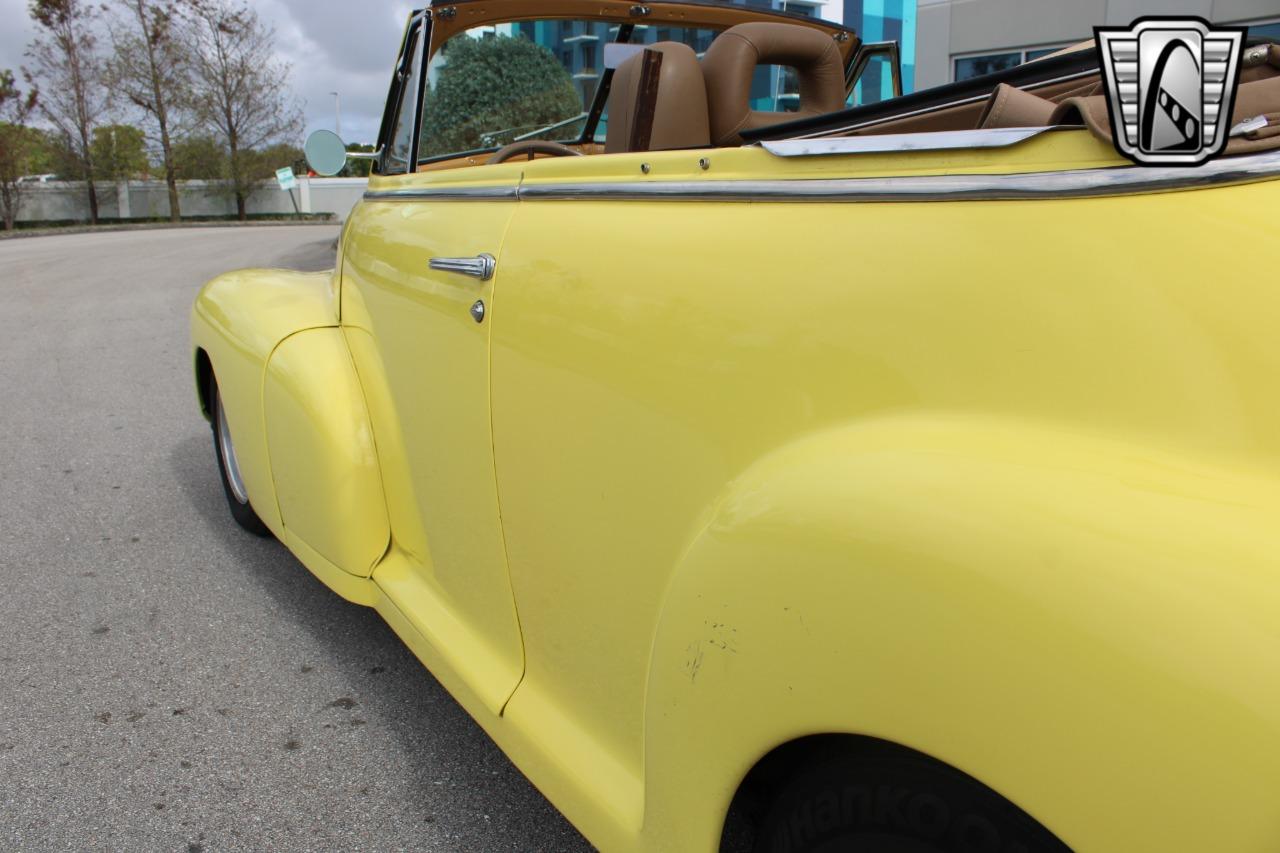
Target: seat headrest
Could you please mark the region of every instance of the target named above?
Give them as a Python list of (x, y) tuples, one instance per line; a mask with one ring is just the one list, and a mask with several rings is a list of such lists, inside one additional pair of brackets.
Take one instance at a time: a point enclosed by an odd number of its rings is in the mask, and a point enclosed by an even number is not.
[[(605, 153), (639, 150), (664, 150), (706, 147), (710, 145), (706, 88), (696, 55), (690, 46), (675, 42), (658, 42), (621, 63), (614, 72), (609, 93)], [(643, 73), (645, 53), (656, 52), (661, 60), (657, 67), (655, 94), (652, 80), (645, 82)], [(648, 86), (648, 92), (641, 92), (642, 83)]]
[[(845, 84), (843, 64), (838, 45), (830, 35), (806, 26), (771, 22), (753, 22), (734, 26), (718, 36), (706, 51), (702, 63), (702, 71), (706, 81), (712, 144), (722, 146), (741, 144), (741, 131), (768, 126), (802, 117), (827, 113), (843, 109), (845, 102)], [(753, 111), (750, 105), (752, 79), (756, 65), (779, 65), (794, 68), (798, 75), (800, 104), (796, 113)]]

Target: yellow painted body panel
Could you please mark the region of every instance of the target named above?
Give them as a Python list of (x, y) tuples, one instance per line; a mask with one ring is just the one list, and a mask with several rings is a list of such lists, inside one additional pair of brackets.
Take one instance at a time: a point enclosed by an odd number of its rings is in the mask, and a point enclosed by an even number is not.
[[(1280, 825), (1273, 794), (1280, 782), (1274, 734), (1280, 689), (1275, 627), (1280, 608), (1274, 514), (1280, 483), (1232, 465), (1193, 461), (1166, 447), (1135, 444), (1056, 425), (937, 413), (929, 416), (889, 416), (813, 435), (757, 463), (736, 480), (674, 575), (655, 646), (646, 705), (649, 772), (653, 781), (675, 779), (727, 806), (735, 785), (756, 756), (742, 753), (742, 743), (770, 744), (856, 725), (857, 732), (904, 744), (964, 769), (1013, 799), (1077, 850), (1273, 850)], [(647, 803), (656, 849), (710, 849), (721, 828), (712, 820), (693, 828), (677, 790), (654, 783)]]
[[(344, 260), (343, 321), (366, 392), (389, 495), (392, 533), (398, 560), (376, 580), (405, 613), (433, 616), (441, 636), (453, 640), (441, 653), (451, 659), (490, 712), (499, 712), (520, 680), (524, 664), (519, 625), (507, 571), (490, 437), (488, 323), (476, 324), (469, 313), (473, 303), (481, 299), (491, 312), (502, 276), (486, 282), (427, 267), (432, 257), (498, 254), (515, 202), (494, 201), (476, 205), (363, 203), (350, 216)], [(505, 171), (517, 180), (520, 171), (510, 167)]]
[[(1242, 587), (1220, 618), (1278, 625), (1276, 492), (1261, 475), (1228, 528), (1209, 511), (1244, 473), (1272, 469), (1280, 443), (1280, 406), (1270, 382), (1280, 357), (1272, 322), (1280, 301), (1266, 277), (1234, 274), (1280, 235), (1260, 212), (1279, 197), (1275, 182), (1213, 191), (1069, 201), (807, 205), (624, 201), (522, 202), (499, 261), (506, 281), (494, 319), (494, 444), (511, 569), (526, 647), (528, 671), (506, 714), (518, 722), (530, 694), (546, 712), (540, 734), (615, 784), (592, 788), (593, 808), (618, 813), (621, 835), (641, 821), (644, 849), (714, 849), (725, 807), (748, 767), (772, 747), (805, 734), (838, 731), (881, 736), (947, 760), (1010, 797), (1079, 849), (1201, 849), (1235, 832), (1233, 849), (1266, 850), (1280, 839), (1280, 808), (1264, 802), (1276, 785), (1273, 739), (1280, 659), (1267, 629), (1223, 643), (1223, 625), (1185, 632), (1200, 597), (1212, 593), (1226, 553)], [(1015, 170), (1090, 166), (1115, 158), (1085, 134), (1057, 134), (1008, 152), (957, 152), (926, 172)], [(890, 157), (781, 163), (759, 151), (713, 152), (708, 177), (748, 177), (737, 165), (772, 160), (769, 179), (913, 172)], [(651, 179), (698, 179), (690, 153), (602, 159), (615, 175), (648, 161)], [(768, 459), (793, 459), (797, 479), (777, 494), (740, 485)], [(1141, 449), (1194, 468), (1131, 484)], [(524, 186), (564, 181), (577, 164), (564, 159), (528, 165)], [(1042, 466), (1008, 483), (993, 479), (1016, 445)], [(1223, 695), (1222, 660), (1246, 667), (1241, 696)], [(741, 488), (757, 506), (734, 517), (732, 548), (720, 529)], [(1199, 544), (1198, 555), (1161, 533), (1161, 516)], [(826, 433), (843, 437), (811, 460), (797, 449)], [(1217, 701), (1232, 731), (1200, 732)], [(1134, 794), (1178, 771), (1185, 779), (1145, 799)], [(1135, 634), (1179, 639), (1164, 649), (1135, 647)], [(1158, 709), (1160, 738), (1132, 745)], [(1190, 251), (1210, 236), (1237, 257)], [(1089, 459), (1096, 470), (1071, 476), (1072, 494), (1058, 481)], [(1205, 821), (1206, 798), (1231, 819)], [(1119, 802), (1131, 809), (1123, 820), (1105, 816)], [(1130, 227), (1157, 219), (1158, 232)], [(941, 483), (920, 479), (933, 466)]]
[(271, 469), (283, 526), (332, 564), (357, 577), (367, 578), (388, 548), (390, 531), (377, 456), (362, 391), (343, 334), (337, 327), (297, 332), (278, 345), (268, 361), (263, 396)]
[[(365, 201), (351, 216), (342, 271), (342, 336), (359, 376), (386, 498), (391, 546), (368, 580), (342, 594), (374, 606), (529, 777), (603, 850), (714, 851), (733, 791), (761, 755), (815, 732), (871, 735), (918, 749), (969, 773), (1018, 804), (1077, 850), (1272, 851), (1280, 838), (1280, 438), (1279, 292), (1264, 270), (1280, 235), (1280, 180), (1205, 190), (1071, 200), (808, 204), (614, 200)], [(373, 190), (641, 180), (726, 180), (995, 173), (1121, 166), (1114, 152), (1083, 132), (1049, 134), (1010, 149), (781, 160), (758, 149), (566, 158), (372, 180)], [(495, 254), (498, 274), (489, 282), (427, 271), (429, 258)], [(253, 332), (197, 323), (217, 371)], [(489, 308), (483, 325), (466, 314), (476, 298)], [(232, 422), (238, 448), (253, 419)], [(317, 493), (317, 518), (332, 507)]]
[(351, 574), (330, 561), (289, 529), (285, 528), (280, 536), (281, 540), (308, 570), (327, 586), (347, 601), (364, 606), (374, 606), (378, 599), (378, 589), (371, 580)]

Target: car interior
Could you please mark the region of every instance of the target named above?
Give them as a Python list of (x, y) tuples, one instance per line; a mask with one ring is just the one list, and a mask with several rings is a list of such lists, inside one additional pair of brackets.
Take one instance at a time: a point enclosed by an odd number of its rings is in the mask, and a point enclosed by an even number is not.
[[(716, 37), (700, 63), (688, 47), (674, 43), (658, 43), (620, 65), (610, 94), (611, 114), (625, 119), (609, 125), (606, 152), (736, 146), (761, 140), (1024, 127), (1084, 126), (1110, 142), (1111, 128), (1092, 41), (1024, 65), (1022, 75), (1007, 72), (868, 107), (844, 110), (846, 86), (840, 56), (833, 42), (817, 31), (782, 23), (762, 22), (737, 25)], [(1227, 154), (1244, 153), (1280, 146), (1280, 43), (1259, 43), (1246, 50), (1232, 124), (1254, 116), (1270, 119), (1266, 126), (1232, 139)], [(747, 100), (752, 74), (757, 64), (782, 64), (796, 69), (801, 107), (795, 112), (751, 111)], [(656, 79), (647, 84), (644, 71), (646, 61), (658, 68)], [(659, 64), (645, 58), (648, 52), (660, 54)]]
[[(1007, 128), (1065, 127), (1085, 128), (1110, 143), (1112, 128), (1092, 40), (1008, 70), (860, 106), (847, 106), (858, 69), (849, 39), (811, 25), (769, 20), (739, 23), (718, 32), (701, 55), (686, 44), (670, 40), (635, 46), (629, 56), (604, 75), (582, 139), (561, 141), (524, 138), (496, 149), (471, 151), (420, 163), (420, 170), (498, 163), (515, 158), (733, 147), (777, 140)], [(1280, 148), (1280, 44), (1254, 38), (1245, 50), (1231, 127), (1249, 118), (1256, 127), (1234, 133), (1226, 149), (1228, 155)], [(798, 91), (798, 103), (787, 111), (763, 111), (751, 108), (752, 79), (760, 65), (792, 68)], [(604, 144), (588, 136), (607, 104)]]

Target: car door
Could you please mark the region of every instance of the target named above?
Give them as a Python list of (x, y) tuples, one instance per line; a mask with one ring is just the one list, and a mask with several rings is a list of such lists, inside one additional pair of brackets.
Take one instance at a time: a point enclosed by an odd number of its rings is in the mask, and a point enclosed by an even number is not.
[(514, 210), (519, 167), (491, 170), (483, 187), (475, 186), (474, 171), (417, 173), (414, 141), (421, 121), (416, 109), (423, 78), (419, 23), (406, 40), (413, 59), (402, 64), (400, 101), (379, 176), (371, 182), (371, 192), (353, 212), (344, 239), (342, 322), (367, 399), (386, 490), (392, 529), (391, 551), (375, 572), (374, 581), (445, 662), (492, 711), (498, 712), (522, 675), (523, 653), (502, 539), (490, 432), (488, 315), (498, 277), (494, 274), (506, 225)]

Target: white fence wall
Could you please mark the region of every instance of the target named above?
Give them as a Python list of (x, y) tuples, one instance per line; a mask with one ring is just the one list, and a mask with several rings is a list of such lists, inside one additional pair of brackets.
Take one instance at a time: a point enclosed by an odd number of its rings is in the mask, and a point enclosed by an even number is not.
[[(167, 218), (169, 214), (168, 191), (163, 180), (97, 184), (100, 220), (126, 220), (132, 218)], [(87, 189), (83, 182), (52, 182), (24, 186), (18, 221), (88, 221)], [(292, 194), (302, 213), (330, 213), (343, 221), (365, 191), (367, 180), (362, 178), (300, 178)], [(226, 192), (225, 185), (203, 181), (188, 181), (178, 183), (182, 216), (226, 216), (236, 214), (235, 197)], [(249, 197), (247, 206), (249, 214), (290, 214), (295, 211), (288, 194), (272, 182), (258, 189)]]

